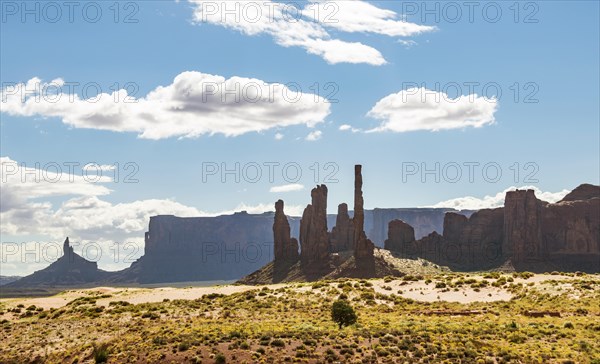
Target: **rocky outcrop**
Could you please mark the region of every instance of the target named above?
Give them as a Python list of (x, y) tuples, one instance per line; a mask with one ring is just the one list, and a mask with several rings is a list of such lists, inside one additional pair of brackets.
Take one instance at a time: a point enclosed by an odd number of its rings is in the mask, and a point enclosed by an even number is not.
[(546, 205), (543, 210), (543, 222), (542, 237), (547, 254), (547, 258), (553, 265), (560, 266), (562, 270), (600, 272), (600, 199), (594, 194), (579, 194), (580, 200), (563, 199), (560, 203)]
[(455, 270), (481, 270), (499, 267), (506, 263), (518, 270), (545, 271), (557, 270), (570, 271), (579, 270), (593, 272), (600, 272), (600, 200), (597, 186), (583, 185), (577, 188), (558, 203), (548, 203), (537, 199), (533, 190), (519, 190), (506, 192), (504, 208), (478, 210), (468, 218), (460, 214), (449, 212), (445, 215), (443, 235), (433, 233), (415, 242), (407, 242), (406, 227), (399, 225), (395, 227), (390, 224), (386, 248), (407, 257), (420, 257), (451, 268)]
[(401, 252), (406, 251), (408, 247), (406, 245), (411, 243), (415, 241), (415, 235), (413, 227), (401, 220), (393, 220), (389, 222), (388, 234), (388, 238), (385, 242), (385, 249), (396, 252)]
[(312, 269), (317, 270), (327, 265), (329, 256), (329, 235), (327, 229), (327, 218), (326, 214), (327, 204), (327, 195), (328, 191), (326, 185), (320, 185), (312, 189), (311, 194), (312, 203), (305, 208), (300, 224), (300, 231), (301, 259), (302, 265), (308, 269)]
[(54, 262), (44, 269), (37, 271), (30, 275), (3, 286), (3, 290), (6, 289), (26, 287), (52, 287), (75, 286), (83, 286), (97, 282), (101, 282), (109, 277), (111, 273), (98, 269), (96, 262), (92, 262), (75, 253), (67, 236), (63, 244), (63, 255)]
[(447, 240), (456, 242), (460, 240), (463, 231), (467, 225), (469, 221), (468, 217), (455, 213), (450, 212), (445, 214), (443, 226), (443, 232), (444, 236)]
[(374, 244), (367, 237), (364, 231), (364, 203), (362, 189), (363, 182), (362, 177), (362, 165), (356, 165), (355, 170), (354, 208), (354, 216), (352, 220), (354, 231), (354, 255), (357, 266), (365, 269), (366, 270), (374, 268)]
[(298, 248), (298, 241), (290, 236), (290, 226), (284, 211), (284, 203), (282, 200), (278, 200), (275, 204), (275, 213), (273, 227), (274, 249), (274, 259), (275, 265), (288, 265), (297, 261), (299, 257)]
[(372, 222), (369, 226), (365, 220), (365, 230), (370, 238), (377, 246), (384, 247), (384, 242), (388, 237), (388, 226), (389, 222), (396, 219), (401, 220), (410, 225), (414, 228), (416, 239), (420, 239), (435, 231), (441, 232), (444, 231), (443, 226), (446, 212), (452, 212), (470, 217), (469, 216), (476, 211), (468, 210), (457, 210), (450, 208), (376, 208), (370, 211), (365, 210), (365, 216), (372, 215)]
[(455, 269), (464, 270), (478, 270), (489, 269), (503, 263), (502, 246), (503, 238), (504, 214), (501, 207), (496, 209), (482, 209), (472, 214), (469, 218), (453, 213), (447, 213), (445, 218), (443, 235), (444, 241), (443, 249), (440, 253), (440, 257), (445, 264)]
[(344, 203), (338, 205), (338, 211), (335, 224), (330, 235), (331, 252), (339, 252), (351, 250), (354, 248), (354, 228), (352, 220), (349, 216), (348, 211), (348, 204)]
[(503, 254), (511, 257), (513, 264), (518, 264), (530, 260), (540, 260), (544, 258), (546, 253), (542, 241), (542, 201), (537, 199), (533, 190), (518, 190), (507, 192), (505, 197), (504, 214), (504, 233)]
[(600, 186), (597, 186), (589, 184), (582, 184), (573, 190), (563, 198), (560, 202), (573, 201), (579, 201), (588, 200), (594, 198), (600, 198)]
[(386, 244), (393, 251), (407, 257), (420, 257), (457, 270), (487, 269), (503, 262), (501, 252), (503, 228), (503, 214), (502, 209), (485, 209), (472, 214), (470, 218), (459, 214), (448, 212), (445, 217), (443, 235), (434, 232), (417, 241), (408, 241), (410, 235), (405, 223), (390, 223), (390, 235)]

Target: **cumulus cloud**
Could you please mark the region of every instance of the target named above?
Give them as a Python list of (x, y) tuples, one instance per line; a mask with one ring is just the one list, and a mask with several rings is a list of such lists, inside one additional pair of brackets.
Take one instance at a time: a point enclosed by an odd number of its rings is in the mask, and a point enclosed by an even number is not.
[(280, 133), (276, 133), (274, 138), (276, 139), (274, 140), (282, 140), (284, 137), (284, 135)]
[(342, 1), (318, 0), (306, 6), (304, 13), (312, 19), (316, 20), (322, 25), (346, 32), (371, 33), (396, 37), (408, 37), (435, 30), (435, 27), (415, 24), (402, 20), (398, 20), (398, 14), (391, 10), (379, 8), (367, 2), (355, 0), (351, 1), (344, 0)]
[(304, 189), (304, 185), (300, 184), (286, 184), (288, 185), (275, 186), (271, 187), (269, 191), (269, 192), (274, 193), (283, 193), (288, 192), (299, 191)]
[(477, 128), (496, 123), (494, 115), (498, 108), (498, 101), (494, 98), (486, 98), (477, 94), (463, 95), (453, 98), (442, 92), (433, 91), (425, 88), (410, 88), (387, 96), (377, 102), (367, 115), (368, 116), (382, 121), (381, 125), (367, 132), (405, 132), (421, 130), (435, 131), (473, 127)]
[(57, 117), (70, 127), (137, 133), (141, 138), (156, 139), (175, 137), (195, 137), (220, 133), (227, 136), (236, 136), (251, 132), (259, 132), (273, 128), (300, 125), (311, 127), (324, 121), (330, 112), (330, 104), (320, 96), (295, 91), (282, 84), (265, 82), (261, 80), (239, 77), (226, 78), (199, 72), (183, 72), (175, 77), (170, 85), (157, 87), (144, 97), (136, 98), (128, 95), (126, 90), (119, 90), (110, 95), (102, 93), (93, 98), (82, 99), (77, 95), (66, 93), (58, 86), (34, 78), (25, 83), (7, 86), (2, 89), (2, 112), (10, 115), (25, 116)]
[[(45, 267), (61, 255), (53, 250), (55, 245), (62, 249), (62, 242), (67, 235), (72, 242), (76, 242), (75, 251), (89, 259), (98, 262), (100, 268), (110, 270), (123, 269), (144, 253), (144, 233), (147, 229), (150, 217), (158, 215), (174, 215), (184, 217), (206, 217), (232, 214), (241, 211), (256, 214), (274, 211), (273, 203), (248, 204), (242, 203), (229, 210), (206, 212), (170, 199), (147, 199), (118, 203), (109, 202), (103, 197), (113, 192), (106, 187), (76, 174), (66, 172), (58, 173), (43, 169), (26, 167), (8, 157), (1, 157), (1, 178), (0, 228), (2, 239), (0, 248), (3, 262), (2, 271), (6, 274), (26, 275)], [(299, 205), (286, 205), (286, 214), (293, 216), (301, 216), (303, 207)], [(50, 241), (7, 241), (8, 237), (21, 237), (25, 240), (32, 236), (41, 237)], [(294, 190), (295, 186), (278, 186), (283, 189)], [(46, 198), (53, 198), (57, 203), (48, 202)], [(120, 257), (115, 255), (119, 249)], [(99, 250), (101, 255), (96, 259)]]
[(66, 173), (62, 170), (66, 166), (52, 163), (45, 165), (40, 165), (36, 168), (28, 167), (15, 161), (8, 157), (0, 157), (0, 177), (2, 189), (2, 202), (0, 206), (0, 213), (26, 204), (28, 199), (35, 199), (45, 197), (50, 197), (70, 195), (109, 195), (111, 191), (106, 187), (95, 183), (112, 181), (110, 177), (95, 175), (78, 175)]
[(305, 139), (305, 140), (310, 141), (316, 141), (322, 138), (322, 132), (318, 130), (312, 132), (311, 132), (310, 132)]
[[(109, 194), (111, 190), (77, 175), (64, 172), (59, 176), (47, 175), (57, 181), (55, 183), (35, 176), (43, 176), (45, 172), (35, 168), (25, 168), (8, 157), (2, 157), (1, 179), (2, 197), (0, 216), (0, 226), (3, 235), (21, 236), (40, 235), (59, 240), (69, 235), (75, 239), (101, 241), (123, 241), (133, 239), (141, 239), (148, 226), (149, 218), (156, 215), (174, 215), (184, 217), (207, 216), (216, 216), (243, 211), (250, 213), (261, 213), (274, 210), (274, 206), (270, 204), (249, 205), (242, 203), (232, 209), (222, 211), (206, 212), (170, 199), (147, 199), (129, 202), (113, 203), (105, 200), (101, 197)], [(302, 211), (302, 206), (286, 206), (286, 212), (299, 215)], [(40, 199), (50, 197), (63, 199), (56, 208), (52, 203)], [(18, 168), (17, 172), (12, 171), (14, 166)], [(286, 187), (291, 190), (295, 187)]]
[(351, 131), (352, 133), (356, 133), (361, 131), (360, 129), (352, 127), (353, 126), (346, 124), (344, 124), (339, 127), (340, 132), (341, 131)]
[(479, 198), (471, 196), (456, 198), (440, 202), (432, 206), (428, 206), (426, 207), (447, 208), (453, 208), (459, 210), (476, 210), (488, 208), (495, 208), (504, 206), (504, 199), (507, 191), (509, 191), (530, 189), (535, 191), (536, 196), (538, 199), (552, 203), (558, 202), (571, 191), (565, 189), (558, 192), (545, 192), (534, 186), (530, 186), (516, 187), (512, 186), (494, 195), (487, 195), (482, 198)]
[(345, 63), (363, 63), (378, 66), (388, 63), (377, 49), (359, 42), (350, 42), (339, 39), (332, 38), (327, 29), (328, 28), (344, 32), (374, 33), (390, 36), (410, 36), (434, 30), (434, 27), (418, 25), (397, 19), (398, 15), (394, 11), (378, 8), (361, 0), (345, 1), (311, 1), (302, 9), (293, 8), (291, 4), (271, 1), (239, 1), (217, 2), (206, 0), (188, 0), (194, 7), (194, 21), (199, 24), (208, 23), (233, 29), (250, 36), (265, 34), (270, 35), (278, 45), (285, 47), (300, 47), (310, 53), (321, 57), (330, 64)]

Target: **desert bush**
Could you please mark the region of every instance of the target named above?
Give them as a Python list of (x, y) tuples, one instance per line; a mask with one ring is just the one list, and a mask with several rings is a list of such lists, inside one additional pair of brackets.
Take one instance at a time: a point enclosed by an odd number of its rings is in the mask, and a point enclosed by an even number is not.
[(93, 349), (93, 353), (92, 353), (95, 363), (106, 363), (108, 359), (109, 355), (108, 347), (106, 344), (96, 345), (94, 343)]
[(357, 316), (354, 310), (350, 304), (345, 300), (338, 300), (333, 303), (331, 310), (331, 314), (333, 321), (337, 323), (340, 329), (344, 326), (348, 326), (354, 324), (357, 320)]

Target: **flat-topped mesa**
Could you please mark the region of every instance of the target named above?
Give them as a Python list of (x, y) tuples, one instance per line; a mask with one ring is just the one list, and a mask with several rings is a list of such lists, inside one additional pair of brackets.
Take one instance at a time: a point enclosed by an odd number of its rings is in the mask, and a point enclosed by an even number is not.
[(374, 245), (366, 236), (364, 229), (364, 203), (362, 191), (363, 180), (362, 179), (362, 165), (355, 165), (355, 178), (354, 201), (354, 216), (352, 220), (354, 229), (354, 255), (357, 265), (363, 265), (370, 266), (374, 264)]
[(284, 203), (282, 200), (278, 200), (275, 204), (275, 213), (273, 226), (274, 248), (274, 261), (276, 265), (295, 263), (299, 259), (298, 247), (298, 243), (297, 239), (291, 237), (290, 232), (290, 226), (284, 211)]
[(354, 228), (353, 223), (348, 214), (348, 206), (345, 202), (338, 205), (338, 210), (336, 220), (336, 224), (333, 228), (330, 237), (331, 251), (334, 252), (348, 251), (354, 249)]
[(505, 197), (504, 214), (504, 240), (502, 248), (504, 254), (511, 256), (513, 263), (520, 263), (529, 260), (536, 260), (544, 258), (545, 254), (542, 237), (542, 202), (535, 195), (534, 190), (517, 190), (507, 192)]
[(327, 216), (326, 212), (327, 206), (327, 187), (323, 184), (313, 188), (311, 192), (312, 204), (307, 205), (303, 213), (300, 223), (300, 238), (301, 252), (300, 256), (303, 266), (324, 266), (328, 264), (329, 258), (329, 237), (327, 229)]

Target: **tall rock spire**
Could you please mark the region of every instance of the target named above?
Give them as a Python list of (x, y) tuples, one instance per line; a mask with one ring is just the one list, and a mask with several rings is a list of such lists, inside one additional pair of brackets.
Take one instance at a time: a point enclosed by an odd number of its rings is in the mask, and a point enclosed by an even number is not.
[(73, 253), (73, 249), (70, 245), (70, 242), (68, 237), (67, 237), (64, 242), (63, 245), (63, 256), (71, 256)]
[(290, 236), (290, 226), (284, 211), (284, 203), (282, 200), (278, 200), (275, 204), (275, 214), (273, 227), (274, 245), (274, 260), (276, 265), (289, 264), (297, 261), (299, 256), (298, 251), (298, 241)]
[(374, 267), (374, 245), (366, 236), (364, 229), (364, 203), (362, 189), (363, 182), (362, 177), (362, 165), (355, 165), (355, 178), (354, 201), (354, 215), (353, 219), (354, 233), (354, 254), (357, 266)]
[(303, 265), (318, 266), (324, 266), (328, 264), (329, 256), (329, 235), (327, 231), (327, 216), (326, 212), (327, 206), (327, 196), (328, 190), (325, 184), (313, 188), (311, 192), (312, 204), (307, 205), (303, 213), (300, 225), (300, 229), (301, 261)]

